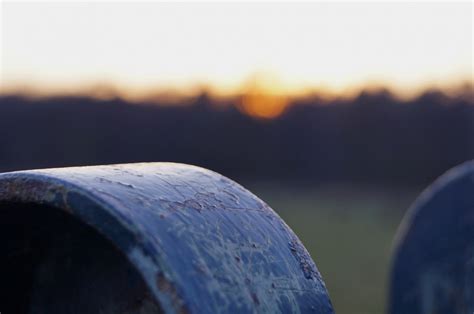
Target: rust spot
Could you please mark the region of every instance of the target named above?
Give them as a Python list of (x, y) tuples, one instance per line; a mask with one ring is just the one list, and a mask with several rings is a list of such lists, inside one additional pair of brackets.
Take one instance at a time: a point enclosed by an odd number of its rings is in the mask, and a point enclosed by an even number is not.
[(301, 243), (296, 238), (289, 243), (289, 248), (292, 253), (295, 257), (298, 262), (300, 267), (304, 274), (305, 278), (310, 279), (318, 277), (318, 274), (313, 263), (311, 258)]
[(179, 314), (187, 314), (190, 312), (189, 311), (186, 305), (185, 305), (180, 297), (176, 288), (164, 275), (162, 272), (157, 275), (156, 282), (159, 290), (170, 296), (174, 307)]
[(189, 199), (184, 202), (184, 206), (195, 209), (196, 211), (201, 212), (203, 210), (203, 206), (197, 201), (195, 200)]

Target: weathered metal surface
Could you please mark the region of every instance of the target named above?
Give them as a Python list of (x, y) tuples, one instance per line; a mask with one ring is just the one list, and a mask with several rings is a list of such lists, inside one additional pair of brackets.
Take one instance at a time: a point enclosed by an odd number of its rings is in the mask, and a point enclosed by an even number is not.
[(389, 312), (393, 314), (408, 314), (412, 313), (423, 314), (441, 313), (446, 314), (474, 314), (474, 162), (469, 162), (451, 170), (424, 191), (409, 211), (402, 224), (398, 233), (398, 239), (395, 251), (391, 276)]
[(334, 313), (324, 284), (319, 272), (310, 256), (297, 237), (272, 209), (240, 185), (214, 172), (189, 165), (166, 163), (133, 164), (37, 170), (0, 174), (0, 209), (13, 203), (46, 205), (64, 211), (96, 230), (116, 246), (139, 272), (154, 298), (165, 313)]

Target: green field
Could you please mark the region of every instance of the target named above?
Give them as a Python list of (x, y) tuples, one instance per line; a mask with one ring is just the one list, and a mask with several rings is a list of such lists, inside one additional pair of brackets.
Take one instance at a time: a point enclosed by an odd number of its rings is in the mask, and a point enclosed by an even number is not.
[(394, 235), (405, 211), (420, 192), (419, 188), (403, 189), (386, 189), (369, 187), (357, 188), (346, 186), (316, 187), (317, 188), (280, 186), (273, 184), (253, 183), (245, 185), (276, 210), (303, 242), (315, 261), (326, 283), (335, 309), (337, 313), (370, 314), (380, 314), (385, 312), (387, 289), (387, 278)]

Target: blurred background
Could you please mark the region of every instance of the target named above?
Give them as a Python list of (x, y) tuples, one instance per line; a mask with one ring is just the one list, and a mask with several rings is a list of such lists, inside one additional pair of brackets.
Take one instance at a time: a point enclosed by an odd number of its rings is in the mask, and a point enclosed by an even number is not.
[(424, 187), (451, 167), (474, 158), (474, 117), (472, 3), (356, 3), (206, 3), (110, 2), (24, 3), (3, 1), (1, 10), (0, 171), (69, 166), (154, 161), (168, 161), (188, 163), (215, 170), (243, 184), (274, 208), (297, 233), (315, 260), (325, 280), (337, 313), (382, 313), (384, 309), (391, 249), (396, 229), (405, 211)]

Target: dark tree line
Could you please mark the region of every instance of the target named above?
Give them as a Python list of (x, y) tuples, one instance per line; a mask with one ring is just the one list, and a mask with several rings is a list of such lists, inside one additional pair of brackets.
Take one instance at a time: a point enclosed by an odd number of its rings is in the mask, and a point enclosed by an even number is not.
[(400, 101), (383, 91), (375, 93), (361, 93), (358, 97), (348, 100), (333, 100), (325, 104), (316, 97), (297, 101), (281, 116), (272, 120), (258, 120), (242, 114), (232, 105), (221, 105), (216, 109), (216, 101), (204, 95), (195, 99), (187, 106), (161, 106), (154, 104), (132, 104), (120, 99), (106, 101), (83, 97), (59, 97), (34, 100), (19, 96), (0, 96), (0, 171), (6, 171), (35, 168), (148, 161), (171, 161), (195, 164), (209, 168), (238, 179), (260, 179), (293, 180), (313, 182), (346, 181), (388, 184), (425, 184), (449, 168), (464, 161), (474, 158), (474, 106), (472, 97), (449, 97), (439, 92), (430, 91), (411, 101)]

